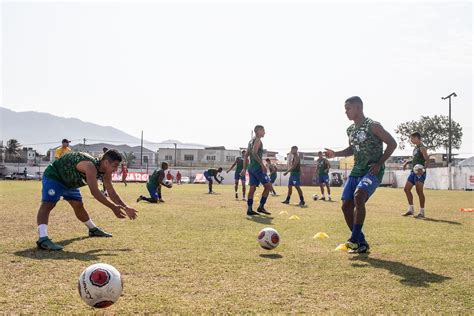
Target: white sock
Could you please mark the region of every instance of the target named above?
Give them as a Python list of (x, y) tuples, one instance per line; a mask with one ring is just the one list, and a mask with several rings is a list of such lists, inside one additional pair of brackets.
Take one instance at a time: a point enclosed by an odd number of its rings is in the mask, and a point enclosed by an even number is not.
[(424, 214), (425, 209), (424, 208), (420, 208), (420, 214), (421, 214), (425, 215)]
[(322, 194), (322, 198), (325, 198), (325, 194)]
[(84, 222), (83, 223), (90, 229), (97, 227), (92, 221), (90, 218), (88, 221)]
[(41, 224), (39, 225), (38, 226), (39, 238), (47, 237), (48, 235), (48, 225), (46, 224)]
[(413, 205), (409, 205), (408, 210), (408, 212), (414, 212), (414, 206)]

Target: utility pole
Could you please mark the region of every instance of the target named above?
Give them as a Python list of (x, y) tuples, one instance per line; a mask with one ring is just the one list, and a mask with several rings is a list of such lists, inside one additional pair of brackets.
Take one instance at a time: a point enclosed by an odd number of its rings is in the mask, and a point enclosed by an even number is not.
[(176, 163), (177, 159), (176, 155), (177, 157), (177, 143), (173, 143), (175, 148), (174, 162), (174, 166), (176, 169)]
[(140, 167), (142, 170), (143, 158), (143, 131), (141, 131), (141, 140), (140, 155)]
[(449, 101), (449, 123), (448, 150), (448, 158), (447, 156), (448, 162), (448, 166), (449, 182), (448, 189), (451, 190), (452, 188), (452, 176), (451, 172), (452, 154), (452, 130), (451, 109), (451, 98), (453, 97), (457, 97), (457, 94), (454, 92), (449, 95), (445, 97), (440, 98), (444, 100), (448, 99)]
[(83, 152), (87, 151), (86, 150), (86, 138), (83, 138)]

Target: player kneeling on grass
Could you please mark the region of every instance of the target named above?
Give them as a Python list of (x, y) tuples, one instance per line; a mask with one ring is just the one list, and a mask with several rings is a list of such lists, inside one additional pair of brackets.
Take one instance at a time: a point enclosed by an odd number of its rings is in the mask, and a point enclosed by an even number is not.
[(147, 184), (147, 188), (150, 194), (150, 199), (142, 195), (137, 199), (137, 202), (143, 200), (147, 201), (151, 203), (164, 202), (163, 198), (162, 200), (161, 187), (162, 185), (168, 188), (172, 188), (172, 183), (168, 184), (163, 182), (165, 179), (165, 172), (168, 168), (168, 163), (164, 162), (161, 165), (161, 169), (155, 170), (148, 180)]
[[(112, 235), (102, 230), (93, 223), (84, 207), (81, 194), (79, 188), (83, 186), (88, 185), (92, 195), (101, 203), (111, 209), (117, 218), (126, 218), (135, 219), (137, 216), (137, 211), (127, 206), (115, 191), (112, 185), (112, 173), (116, 171), (122, 159), (121, 155), (115, 150), (107, 150), (100, 159), (93, 157), (87, 153), (75, 152), (68, 153), (56, 160), (50, 165), (45, 170), (42, 181), (42, 202), (37, 215), (37, 219), (39, 236), (37, 243), (38, 248), (49, 250), (62, 250), (63, 246), (55, 243), (49, 238), (47, 232), (49, 216), (51, 211), (62, 196), (71, 205), (74, 210), (76, 217), (88, 227), (90, 237), (112, 237)], [(111, 202), (103, 195), (99, 189), (97, 181), (98, 177), (102, 177), (105, 189), (108, 191)]]

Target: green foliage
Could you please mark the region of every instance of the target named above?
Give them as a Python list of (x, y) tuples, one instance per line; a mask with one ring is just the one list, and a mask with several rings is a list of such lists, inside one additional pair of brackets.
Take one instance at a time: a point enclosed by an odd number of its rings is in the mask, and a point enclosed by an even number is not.
[(125, 162), (126, 162), (128, 168), (130, 166), (136, 158), (136, 157), (132, 152), (126, 153), (128, 152), (124, 152), (122, 155)]
[[(395, 130), (398, 135), (399, 145), (399, 149), (404, 149), (406, 144), (410, 142), (410, 134), (414, 132), (418, 132), (421, 134), (423, 142), (428, 149), (435, 150), (439, 148), (448, 148), (449, 132), (449, 120), (448, 116), (438, 115), (433, 116), (435, 117), (423, 116), (422, 115), (419, 121), (410, 121), (399, 124)], [(462, 128), (460, 124), (452, 120), (452, 148), (459, 149), (462, 142)]]

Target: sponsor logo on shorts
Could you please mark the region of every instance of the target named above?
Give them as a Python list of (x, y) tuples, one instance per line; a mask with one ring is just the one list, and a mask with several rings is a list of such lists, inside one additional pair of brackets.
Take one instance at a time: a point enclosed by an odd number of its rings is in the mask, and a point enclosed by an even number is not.
[(55, 190), (53, 189), (49, 189), (48, 191), (48, 195), (53, 196), (56, 194)]
[(368, 178), (364, 178), (362, 181), (363, 184), (367, 185), (371, 185), (373, 184), (372, 180)]

